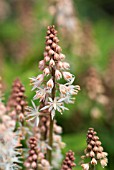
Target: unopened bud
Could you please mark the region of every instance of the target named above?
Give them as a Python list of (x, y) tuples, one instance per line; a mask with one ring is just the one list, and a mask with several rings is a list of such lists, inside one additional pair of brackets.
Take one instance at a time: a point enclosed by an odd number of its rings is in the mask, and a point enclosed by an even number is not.
[(62, 77), (62, 75), (60, 71), (58, 70), (55, 71), (55, 76), (57, 80), (61, 79)]
[(47, 87), (48, 87), (52, 89), (54, 85), (53, 80), (51, 78), (47, 83)]

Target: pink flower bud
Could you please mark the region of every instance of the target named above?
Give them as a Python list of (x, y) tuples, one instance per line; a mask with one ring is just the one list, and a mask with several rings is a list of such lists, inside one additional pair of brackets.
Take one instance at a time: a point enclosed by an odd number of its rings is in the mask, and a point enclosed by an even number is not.
[(25, 164), (24, 164), (26, 168), (29, 168), (30, 167), (30, 163), (29, 162), (25, 162)]
[(96, 165), (97, 164), (97, 160), (94, 158), (92, 158), (91, 163), (92, 165)]
[(80, 165), (82, 166), (83, 170), (89, 170), (89, 164), (88, 163)]
[(64, 85), (60, 84), (59, 88), (61, 93), (64, 94), (66, 94), (67, 91), (67, 87)]
[(47, 83), (47, 87), (48, 87), (52, 89), (54, 85), (53, 80), (51, 78)]
[(59, 60), (60, 59), (59, 54), (55, 53), (54, 56), (54, 58), (55, 60)]
[(68, 72), (63, 72), (63, 76), (66, 81), (70, 80), (72, 78), (72, 74)]
[(44, 158), (44, 154), (40, 152), (38, 155), (38, 159), (43, 159)]
[(60, 71), (58, 70), (55, 71), (55, 76), (57, 80), (61, 79), (62, 77), (62, 75)]
[(37, 160), (37, 155), (35, 153), (33, 156), (33, 160)]
[(50, 57), (48, 56), (47, 55), (44, 59), (46, 62), (50, 61)]
[(37, 166), (36, 162), (32, 162), (31, 166), (32, 168), (36, 168)]
[(50, 39), (48, 40), (47, 40), (46, 44), (50, 45), (52, 42), (52, 40)]
[(95, 154), (91, 149), (90, 153), (90, 157), (94, 157), (95, 155)]
[(63, 60), (65, 59), (65, 55), (64, 54), (60, 54), (60, 59)]
[(63, 68), (63, 63), (60, 61), (58, 61), (57, 66), (60, 70), (61, 69)]
[(57, 53), (60, 53), (61, 52), (61, 48), (62, 47), (58, 46), (56, 48)]
[(52, 34), (49, 35), (50, 38), (54, 38), (54, 35)]
[(51, 56), (54, 55), (54, 52), (51, 48), (49, 51), (49, 55)]
[(49, 75), (50, 71), (49, 68), (45, 68), (43, 72), (44, 72), (45, 75)]
[(42, 59), (39, 63), (39, 69), (43, 70), (45, 65), (45, 61), (43, 60)]
[(49, 64), (52, 68), (55, 64), (55, 63), (53, 59), (51, 59)]
[(24, 120), (24, 116), (23, 113), (20, 113), (19, 116), (19, 120), (22, 122)]
[(65, 62), (63, 62), (63, 68), (68, 70), (70, 67), (69, 63)]
[(52, 43), (52, 48), (56, 48), (56, 43)]
[(50, 46), (46, 46), (45, 50), (48, 51), (50, 50)]
[(102, 167), (104, 168), (106, 165), (107, 167), (108, 159), (106, 158), (102, 159), (100, 161)]

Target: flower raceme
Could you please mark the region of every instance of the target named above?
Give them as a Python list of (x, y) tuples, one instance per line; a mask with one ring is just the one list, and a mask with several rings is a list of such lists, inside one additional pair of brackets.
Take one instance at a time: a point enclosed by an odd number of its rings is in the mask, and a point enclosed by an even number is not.
[[(55, 112), (56, 110), (61, 113), (65, 110), (69, 110), (64, 106), (64, 103), (73, 103), (74, 98), (72, 98), (73, 95), (77, 95), (77, 94), (80, 89), (81, 88), (77, 85), (72, 85), (72, 84), (74, 81), (74, 75), (72, 75), (69, 71), (70, 67), (69, 63), (68, 63), (64, 61), (65, 57), (65, 55), (60, 51), (62, 51), (60, 46), (58, 44), (59, 41), (57, 37), (57, 31), (56, 31), (54, 26), (49, 26), (47, 32), (46, 41), (46, 45), (44, 53), (44, 59), (39, 62), (39, 69), (44, 72), (36, 77), (30, 78), (33, 86), (32, 90), (36, 90), (36, 93), (34, 97), (34, 100), (38, 99), (44, 103), (43, 108), (42, 107), (40, 111), (45, 111), (43, 110), (48, 109), (49, 112), (51, 112), (52, 118), (55, 116)], [(66, 82), (65, 84), (60, 84), (59, 81), (63, 77)]]

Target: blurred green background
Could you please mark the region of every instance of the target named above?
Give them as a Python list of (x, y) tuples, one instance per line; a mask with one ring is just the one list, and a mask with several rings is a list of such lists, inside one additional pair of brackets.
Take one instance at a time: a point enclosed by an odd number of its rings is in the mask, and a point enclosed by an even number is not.
[[(75, 84), (79, 84), (81, 86), (81, 90), (76, 98), (76, 103), (73, 105), (69, 105), (69, 111), (66, 111), (62, 116), (58, 114), (57, 115), (58, 124), (62, 125), (63, 129), (63, 141), (66, 142), (66, 147), (64, 153), (72, 148), (75, 153), (77, 166), (76, 169), (81, 169), (78, 163), (83, 152), (86, 146), (86, 133), (89, 127), (94, 127), (98, 134), (102, 142), (103, 147), (108, 154), (109, 163), (106, 169), (110, 170), (114, 170), (114, 94), (114, 18), (114, 0), (73, 0), (46, 0), (0, 0), (0, 74), (3, 79), (5, 95), (5, 99), (6, 103), (10, 92), (12, 83), (15, 78), (19, 77), (26, 88), (26, 94), (28, 97), (29, 104), (34, 94), (31, 89), (28, 77), (39, 75), (38, 63), (43, 57), (43, 53), (45, 46), (45, 38), (47, 26), (50, 25), (55, 24), (58, 31), (58, 34), (63, 52), (66, 56), (66, 60), (71, 64), (71, 71), (76, 77)], [(98, 167), (98, 170), (102, 169)]]

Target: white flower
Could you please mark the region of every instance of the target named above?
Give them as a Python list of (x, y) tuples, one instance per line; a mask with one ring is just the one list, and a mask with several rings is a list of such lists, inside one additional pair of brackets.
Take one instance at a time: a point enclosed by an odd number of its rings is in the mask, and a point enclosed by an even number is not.
[(48, 93), (51, 93), (51, 90), (49, 89), (38, 87), (38, 91), (37, 89), (36, 94), (33, 99), (36, 100), (36, 99), (40, 99), (40, 101), (44, 101), (46, 97), (47, 92)]
[(55, 115), (55, 112), (56, 110), (62, 114), (62, 111), (67, 110), (68, 110), (65, 106), (64, 108), (63, 100), (64, 102), (64, 98), (58, 99), (55, 97), (53, 101), (52, 98), (49, 97), (49, 101), (47, 106), (44, 106), (41, 110), (41, 111), (46, 109), (50, 110), (48, 111), (51, 112), (52, 118), (53, 119)]
[(43, 82), (44, 76), (45, 75), (41, 74), (36, 77), (34, 77), (30, 78), (31, 82), (33, 86), (32, 90), (33, 90), (39, 87), (42, 82)]
[(61, 97), (65, 99), (64, 102), (67, 103), (74, 103), (75, 98), (72, 98), (72, 95), (76, 95), (78, 92), (79, 89), (80, 91), (80, 87), (78, 85), (74, 86), (75, 85), (70, 85), (67, 83), (64, 85), (60, 84), (59, 87), (61, 93)]
[(26, 109), (28, 110), (28, 116), (27, 114), (26, 119), (30, 121), (35, 119), (35, 126), (38, 126), (39, 122), (39, 118), (40, 112), (39, 111), (39, 107), (36, 107), (35, 103), (32, 101), (31, 100), (33, 107), (29, 107), (29, 105)]

